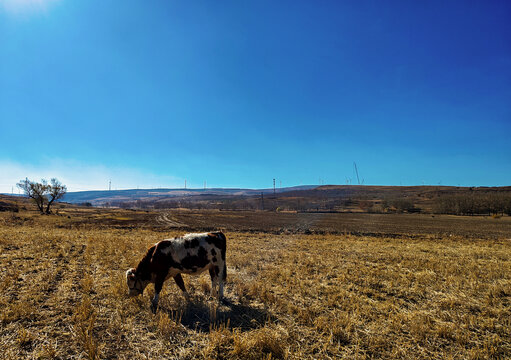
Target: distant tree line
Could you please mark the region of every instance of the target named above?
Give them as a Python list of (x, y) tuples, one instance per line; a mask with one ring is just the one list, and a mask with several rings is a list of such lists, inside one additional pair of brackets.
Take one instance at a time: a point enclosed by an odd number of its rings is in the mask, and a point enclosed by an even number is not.
[(494, 214), (511, 215), (511, 194), (501, 193), (473, 193), (458, 195), (445, 195), (437, 198), (433, 207), (433, 212), (441, 214), (468, 215), (479, 215), (486, 214), (490, 215)]

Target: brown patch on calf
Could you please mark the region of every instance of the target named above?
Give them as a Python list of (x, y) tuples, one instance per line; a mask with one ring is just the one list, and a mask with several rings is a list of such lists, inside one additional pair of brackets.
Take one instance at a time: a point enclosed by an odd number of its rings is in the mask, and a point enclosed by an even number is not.
[(186, 269), (193, 270), (191, 271), (196, 271), (197, 269), (206, 267), (209, 263), (209, 261), (207, 255), (207, 251), (201, 246), (198, 251), (198, 255), (191, 255), (188, 253), (186, 257), (181, 260), (181, 265)]
[(219, 272), (219, 270), (220, 270), (218, 266), (215, 266), (209, 269), (210, 275), (212, 279), (218, 276)]
[(151, 280), (153, 273), (158, 277), (165, 277), (171, 267), (182, 271), (183, 267), (179, 263), (174, 260), (170, 252), (168, 254), (164, 254), (162, 250), (172, 245), (171, 242), (167, 240), (163, 240), (149, 248), (146, 254), (139, 263), (135, 271), (137, 277), (143, 280)]
[(181, 270), (183, 269), (182, 265), (180, 263), (173, 261), (173, 260), (172, 256), (171, 258), (173, 262), (172, 261), (172, 265), (169, 267)]
[(212, 244), (219, 249), (220, 249), (222, 259), (225, 260), (226, 250), (226, 240), (225, 235), (221, 232), (214, 232), (212, 233), (208, 233), (206, 240), (209, 244)]
[(212, 281), (216, 278), (217, 275), (216, 274), (214, 268), (210, 268), (209, 271), (210, 276)]
[(207, 259), (207, 251), (201, 246), (198, 251), (198, 255), (200, 258), (204, 258)]
[(167, 240), (163, 240), (156, 244), (156, 245), (158, 249), (159, 250), (161, 251), (166, 248), (170, 246), (171, 246), (171, 242)]
[(149, 248), (144, 256), (137, 266), (135, 270), (135, 275), (140, 278), (144, 280), (149, 280), (151, 277), (151, 271), (153, 260), (153, 254), (155, 253), (156, 245), (153, 245), (153, 246)]
[(186, 249), (193, 248), (197, 248), (199, 245), (199, 240), (196, 238), (191, 239), (193, 240), (187, 240), (184, 242), (184, 246)]

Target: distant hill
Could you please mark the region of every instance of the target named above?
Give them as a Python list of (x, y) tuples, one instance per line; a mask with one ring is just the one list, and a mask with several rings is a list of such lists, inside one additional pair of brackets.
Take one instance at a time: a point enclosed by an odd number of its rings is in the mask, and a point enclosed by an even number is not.
[[(178, 198), (198, 196), (214, 196), (218, 197), (227, 196), (251, 196), (263, 194), (273, 194), (273, 188), (269, 189), (252, 189), (230, 188), (185, 189), (183, 188), (178, 189), (161, 188), (157, 189), (139, 189), (117, 190), (102, 190), (74, 192), (68, 192), (61, 201), (78, 204), (83, 203), (90, 203), (93, 205), (103, 205), (107, 203), (128, 201), (145, 200), (155, 200), (167, 198)], [(285, 192), (292, 191), (308, 190), (317, 187), (316, 185), (305, 185), (303, 186), (298, 186), (282, 188), (276, 188), (275, 192), (280, 194)]]
[(276, 189), (275, 196), (272, 189), (238, 189), (222, 188), (200, 189), (138, 189), (126, 190), (69, 192), (62, 201), (77, 204), (89, 203), (94, 206), (108, 206), (130, 208), (159, 209), (181, 208), (198, 209), (246, 210), (323, 211), (374, 212), (433, 212), (462, 214), (508, 212), (511, 196), (511, 187), (465, 187), (443, 186), (381, 186), (359, 185), (328, 185), (322, 186), (309, 185)]

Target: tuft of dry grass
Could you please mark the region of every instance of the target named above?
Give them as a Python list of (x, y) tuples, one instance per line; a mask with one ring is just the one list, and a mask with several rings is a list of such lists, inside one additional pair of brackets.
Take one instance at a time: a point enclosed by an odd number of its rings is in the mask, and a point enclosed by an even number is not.
[(99, 359), (101, 356), (100, 354), (99, 343), (93, 332), (97, 317), (96, 311), (92, 306), (89, 298), (84, 298), (80, 304), (78, 305), (73, 314), (72, 320), (74, 324), (72, 328), (73, 330), (72, 336), (75, 340), (82, 348), (88, 359), (93, 360)]
[(288, 335), (285, 329), (280, 326), (270, 325), (259, 328), (249, 332), (242, 332), (236, 329), (233, 333), (233, 347), (229, 354), (236, 358), (245, 359), (254, 359), (269, 358), (282, 359), (287, 358), (287, 349), (285, 345), (288, 339)]
[(128, 298), (124, 275), (126, 269), (136, 265), (148, 246), (164, 238), (182, 234), (176, 231), (166, 233), (148, 228), (123, 228), (91, 225), (67, 226), (67, 217), (41, 216), (20, 212), (19, 218), (28, 220), (12, 222), (7, 214), (0, 214), (0, 334), (1, 358), (30, 358), (53, 359), (83, 358), (94, 359), (111, 358), (228, 359), (433, 358), (501, 359), (511, 357), (511, 242), (508, 237), (496, 240), (482, 240), (453, 236), (373, 237), (348, 235), (314, 234), (227, 233), (228, 278), (225, 291), (229, 303), (218, 305), (210, 295), (209, 275), (183, 277), (192, 297), (188, 303), (177, 287), (170, 281), (165, 284), (160, 300), (160, 311), (154, 316), (149, 309), (149, 300), (154, 291), (151, 285), (141, 297)]

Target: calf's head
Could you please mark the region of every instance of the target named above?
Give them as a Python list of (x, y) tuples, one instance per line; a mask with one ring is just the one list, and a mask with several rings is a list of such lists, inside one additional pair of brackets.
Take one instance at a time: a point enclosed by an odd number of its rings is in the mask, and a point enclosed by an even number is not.
[(149, 281), (141, 279), (136, 273), (135, 269), (131, 268), (126, 271), (126, 279), (129, 290), (129, 296), (134, 296), (141, 295), (143, 292), (146, 286), (148, 285)]

